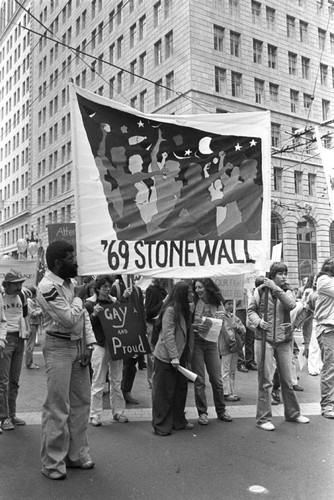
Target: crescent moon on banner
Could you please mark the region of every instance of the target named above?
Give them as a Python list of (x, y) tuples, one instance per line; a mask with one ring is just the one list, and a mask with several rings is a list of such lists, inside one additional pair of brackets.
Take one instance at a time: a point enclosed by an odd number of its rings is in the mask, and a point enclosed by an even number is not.
[(212, 148), (211, 150), (210, 145), (212, 138), (210, 137), (203, 137), (199, 142), (198, 150), (203, 154), (209, 154), (213, 153)]
[(177, 156), (175, 152), (173, 152), (174, 156), (178, 159), (182, 160), (186, 158), (187, 157), (181, 156)]

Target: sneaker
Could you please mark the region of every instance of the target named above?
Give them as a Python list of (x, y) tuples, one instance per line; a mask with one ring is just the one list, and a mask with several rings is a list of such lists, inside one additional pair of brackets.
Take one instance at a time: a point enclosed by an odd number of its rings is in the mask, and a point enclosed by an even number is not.
[(279, 402), (272, 397), (271, 400), (271, 405), (279, 405)]
[(322, 416), (329, 419), (334, 419), (334, 409), (330, 410), (325, 410), (322, 412)]
[(201, 425), (207, 425), (209, 424), (208, 415), (206, 414), (202, 414), (199, 416), (198, 423)]
[(304, 390), (301, 386), (297, 385), (293, 385), (293, 390), (296, 391), (304, 391)]
[(242, 364), (238, 366), (237, 369), (239, 371), (244, 373), (248, 373), (249, 370), (248, 370), (244, 364)]
[(235, 395), (231, 395), (233, 394), (227, 396), (225, 397), (224, 395), (225, 400), (231, 402), (235, 402), (240, 401), (241, 398), (239, 396)]
[(194, 424), (193, 424), (189, 422), (188, 421), (184, 428), (186, 430), (192, 430), (194, 428)]
[(113, 417), (114, 420), (120, 423), (127, 423), (129, 421), (127, 417), (123, 414), (115, 414)]
[(1, 425), (2, 430), (14, 430), (14, 426), (12, 422), (9, 418), (6, 418), (2, 420)]
[(271, 421), (266, 421), (268, 422), (257, 423), (256, 426), (261, 429), (268, 431), (273, 431), (275, 430), (275, 426), (273, 425)]
[(15, 416), (12, 416), (10, 419), (13, 425), (21, 426), (26, 425), (26, 422), (23, 420)]
[(102, 423), (99, 417), (91, 417), (90, 419), (90, 423), (94, 426), (101, 426), (102, 424)]
[(124, 398), (126, 403), (128, 404), (132, 404), (136, 405), (139, 404), (139, 401), (132, 397), (133, 396), (129, 393), (125, 393), (127, 394), (124, 394)]
[(291, 420), (288, 420), (288, 421), (297, 423), (306, 424), (310, 422), (308, 421), (310, 421), (308, 417), (301, 415), (299, 415), (299, 416)]
[(41, 471), (43, 475), (50, 479), (55, 480), (62, 480), (66, 478), (66, 474), (54, 469), (46, 469), (44, 466)]
[(36, 370), (40, 368), (39, 366), (33, 363), (31, 365), (27, 366), (27, 369)]
[(279, 389), (273, 389), (272, 392), (272, 397), (277, 403), (281, 403), (280, 394), (280, 393)]

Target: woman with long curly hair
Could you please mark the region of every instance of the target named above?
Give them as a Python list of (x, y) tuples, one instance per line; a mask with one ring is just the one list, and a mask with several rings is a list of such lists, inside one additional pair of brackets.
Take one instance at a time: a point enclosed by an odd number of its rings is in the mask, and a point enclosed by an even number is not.
[(185, 367), (190, 360), (193, 342), (193, 336), (191, 322), (190, 302), (192, 302), (193, 294), (191, 287), (185, 282), (181, 281), (176, 284), (164, 304), (157, 320), (157, 324), (162, 326), (157, 343), (154, 350), (154, 367), (152, 391), (152, 425), (156, 434), (160, 436), (166, 436), (171, 434), (172, 430), (192, 429), (193, 425), (186, 420), (185, 411), (188, 383), (186, 378), (178, 370), (179, 365)]
[(220, 316), (224, 311), (224, 307), (222, 302), (223, 298), (218, 287), (210, 277), (203, 279), (196, 279), (194, 282), (194, 301), (195, 305), (194, 316), (194, 336), (195, 340), (192, 361), (192, 369), (197, 375), (195, 383), (195, 401), (199, 417), (198, 424), (205, 425), (209, 424), (208, 415), (208, 409), (205, 391), (205, 367), (209, 376), (209, 380), (211, 384), (216, 412), (219, 419), (229, 422), (233, 420), (226, 411), (221, 374), (218, 347), (218, 343), (205, 340), (204, 336), (207, 332), (207, 328), (202, 321), (202, 317), (211, 317)]

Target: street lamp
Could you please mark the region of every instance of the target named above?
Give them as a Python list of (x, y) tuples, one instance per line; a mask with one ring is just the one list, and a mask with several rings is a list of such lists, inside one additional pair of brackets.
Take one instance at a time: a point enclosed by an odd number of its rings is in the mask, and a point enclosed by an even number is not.
[(32, 259), (38, 252), (38, 249), (40, 245), (40, 241), (37, 232), (36, 234), (32, 225), (32, 228), (30, 234), (31, 235), (27, 234), (25, 238), (20, 238), (17, 242), (17, 248), (19, 253), (19, 257), (17, 258), (21, 259), (27, 250), (30, 255)]

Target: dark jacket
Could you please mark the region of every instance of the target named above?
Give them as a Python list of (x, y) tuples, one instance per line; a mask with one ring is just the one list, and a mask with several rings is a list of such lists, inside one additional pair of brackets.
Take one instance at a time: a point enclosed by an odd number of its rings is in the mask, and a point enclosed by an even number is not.
[(100, 304), (101, 306), (105, 306), (113, 303), (111, 300), (105, 301), (97, 299), (95, 295), (89, 299), (85, 303), (86, 310), (88, 311), (95, 336), (97, 345), (104, 347), (105, 345), (105, 337), (102, 326), (101, 322), (98, 316), (93, 315), (95, 305)]
[(160, 286), (156, 285), (151, 285), (147, 288), (146, 293), (145, 305), (146, 311), (146, 321), (153, 323), (154, 319), (158, 316), (164, 300), (167, 295), (166, 290)]

